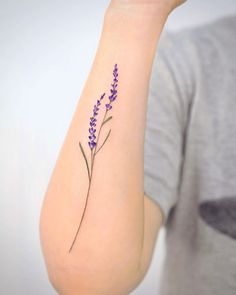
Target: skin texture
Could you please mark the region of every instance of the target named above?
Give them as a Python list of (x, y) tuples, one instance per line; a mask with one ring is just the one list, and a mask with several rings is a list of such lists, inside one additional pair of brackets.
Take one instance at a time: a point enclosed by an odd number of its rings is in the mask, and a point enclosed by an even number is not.
[[(147, 107), (148, 89), (153, 62), (161, 32), (169, 14), (176, 5), (175, 1), (112, 1), (106, 11), (104, 17), (103, 28), (92, 67), (85, 84), (74, 113), (50, 179), (42, 204), (39, 227), (42, 253), (44, 257), (49, 279), (52, 284), (59, 294), (108, 295), (121, 295), (130, 293), (140, 282), (148, 269), (151, 259), (156, 238), (162, 222), (162, 213), (158, 205), (144, 194), (143, 179), (143, 163), (145, 123)], [(104, 127), (100, 138), (105, 139), (107, 132), (112, 129), (109, 139), (97, 156), (93, 169), (93, 177), (85, 216), (73, 249), (68, 252), (83, 214), (89, 182), (83, 155), (80, 150), (79, 141), (86, 147), (84, 152), (89, 153), (88, 140), (88, 125), (91, 115), (91, 110), (101, 94), (109, 89), (111, 82), (111, 72), (116, 62), (119, 66), (119, 95), (113, 110), (113, 118)], [(101, 124), (101, 118), (96, 124)]]

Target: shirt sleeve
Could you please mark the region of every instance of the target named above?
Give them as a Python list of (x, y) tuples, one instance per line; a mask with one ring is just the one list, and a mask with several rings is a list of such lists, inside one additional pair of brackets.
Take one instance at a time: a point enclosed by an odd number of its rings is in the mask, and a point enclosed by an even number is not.
[(171, 208), (177, 203), (178, 197), (178, 189), (181, 184), (181, 167), (184, 161), (184, 138), (188, 123), (187, 119), (188, 115), (189, 102), (192, 94), (192, 82), (191, 73), (187, 63), (188, 42), (186, 34), (182, 33), (163, 32), (159, 44), (156, 56), (154, 60), (149, 88), (149, 94), (147, 106), (144, 152), (144, 193), (156, 201), (162, 210), (165, 225)]

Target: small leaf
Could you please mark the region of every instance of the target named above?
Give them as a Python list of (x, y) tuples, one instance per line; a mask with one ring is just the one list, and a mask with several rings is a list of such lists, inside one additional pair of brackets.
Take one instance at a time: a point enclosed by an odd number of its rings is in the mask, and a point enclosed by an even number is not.
[(110, 129), (103, 143), (100, 147), (95, 154), (96, 155), (101, 149), (107, 140), (111, 132), (111, 129)]
[(86, 155), (85, 154), (84, 150), (81, 143), (79, 141), (79, 145), (84, 158), (86, 163), (88, 173), (89, 181), (90, 179), (90, 174), (89, 167)]
[(112, 116), (108, 117), (102, 124), (101, 127), (110, 120), (112, 119)]

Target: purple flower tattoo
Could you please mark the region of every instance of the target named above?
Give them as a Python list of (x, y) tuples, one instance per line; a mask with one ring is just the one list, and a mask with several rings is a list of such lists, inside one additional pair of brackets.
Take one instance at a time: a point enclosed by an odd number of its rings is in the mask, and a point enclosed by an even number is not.
[[(112, 116), (107, 117), (108, 112), (112, 109), (112, 103), (116, 100), (117, 96), (118, 76), (118, 67), (116, 63), (113, 72), (113, 82), (111, 85), (112, 88), (110, 90), (111, 95), (109, 97), (109, 103), (105, 104), (105, 113), (96, 137), (96, 133), (97, 129), (96, 130), (97, 123), (96, 125), (97, 120), (96, 118), (98, 115), (101, 103), (106, 93), (103, 93), (100, 98), (94, 106), (93, 110), (93, 114), (90, 118), (89, 127), (88, 145), (90, 149), (91, 157), (90, 166), (86, 154), (82, 146), (81, 142), (79, 142), (80, 149), (84, 158), (86, 165), (87, 171), (88, 173), (89, 183), (85, 205), (81, 219), (74, 238), (70, 248), (68, 252), (71, 252), (79, 232), (84, 217), (88, 202), (89, 193), (91, 185), (95, 157), (104, 145), (110, 135), (112, 129), (110, 129), (101, 145), (99, 141), (101, 131), (104, 125), (112, 119)], [(98, 149), (99, 143), (100, 145)]]
[(96, 146), (96, 142), (94, 141), (96, 138), (95, 133), (96, 131), (95, 126), (96, 128), (96, 123), (97, 119), (95, 117), (98, 115), (99, 107), (101, 104), (101, 100), (104, 98), (105, 94), (105, 93), (99, 98), (101, 99), (97, 100), (97, 104), (95, 106), (94, 104), (93, 115), (94, 116), (90, 117), (90, 123), (89, 134), (90, 132), (89, 139), (90, 141), (88, 143), (90, 148), (92, 149)]
[(111, 95), (109, 97), (110, 102), (107, 104), (106, 105), (106, 109), (109, 110), (112, 108), (111, 103), (116, 99), (117, 95), (117, 91), (116, 89), (118, 85), (117, 83), (118, 81), (117, 76), (118, 78), (118, 71), (117, 64), (116, 64), (114, 69), (113, 72), (114, 79), (113, 80), (113, 84), (111, 84), (112, 88), (111, 90), (110, 88)]

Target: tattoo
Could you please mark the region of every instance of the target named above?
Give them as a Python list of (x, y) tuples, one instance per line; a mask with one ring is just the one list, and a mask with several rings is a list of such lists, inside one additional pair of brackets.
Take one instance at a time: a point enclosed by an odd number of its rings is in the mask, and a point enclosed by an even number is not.
[(101, 100), (105, 97), (105, 93), (102, 94), (100, 98), (94, 106), (93, 111), (93, 115), (90, 119), (89, 136), (88, 135), (89, 140), (88, 144), (90, 149), (91, 155), (90, 168), (87, 158), (86, 154), (84, 150), (81, 142), (79, 142), (79, 147), (85, 161), (88, 175), (89, 183), (86, 199), (85, 205), (81, 219), (73, 241), (69, 250), (71, 252), (79, 232), (85, 213), (87, 207), (92, 178), (95, 157), (102, 148), (106, 142), (110, 135), (111, 129), (109, 131), (105, 139), (98, 149), (98, 147), (100, 134), (103, 126), (111, 120), (112, 116), (107, 117), (107, 113), (108, 114), (112, 108), (112, 103), (117, 97), (118, 75), (118, 68), (116, 63), (113, 72), (113, 83), (110, 90), (111, 94), (109, 97), (109, 103), (105, 104), (105, 113), (100, 127), (98, 131), (97, 140), (96, 139), (96, 123), (97, 121), (96, 116), (98, 115), (99, 107), (101, 104)]

